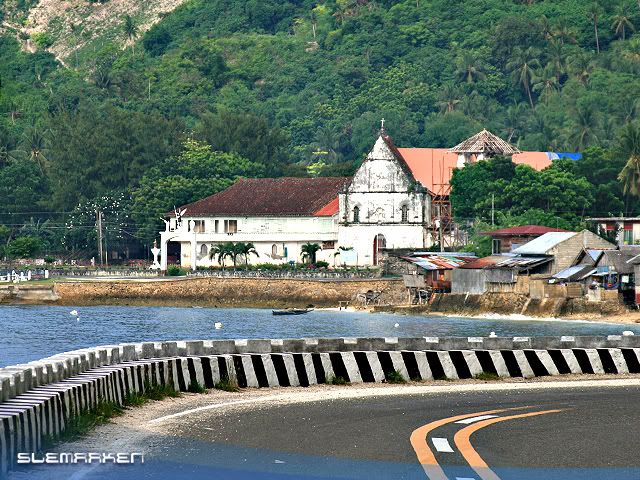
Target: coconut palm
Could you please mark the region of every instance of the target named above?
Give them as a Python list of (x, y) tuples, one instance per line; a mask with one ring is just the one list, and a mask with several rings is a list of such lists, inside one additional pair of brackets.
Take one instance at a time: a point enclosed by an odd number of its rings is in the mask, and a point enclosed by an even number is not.
[(515, 82), (523, 87), (528, 98), (531, 108), (535, 108), (531, 92), (531, 83), (534, 76), (535, 69), (540, 67), (539, 55), (539, 51), (532, 47), (525, 49), (516, 46), (513, 51), (512, 57), (507, 64), (507, 67), (511, 72)]
[(487, 76), (484, 72), (485, 67), (483, 63), (477, 59), (469, 52), (465, 52), (462, 56), (457, 58), (457, 67), (456, 74), (461, 81), (471, 84), (479, 80), (483, 80)]
[(595, 67), (592, 55), (586, 54), (572, 55), (568, 63), (568, 69), (573, 76), (585, 86), (588, 82), (590, 77)]
[(618, 180), (622, 183), (624, 194), (636, 197), (640, 197), (640, 155), (631, 155), (625, 166), (618, 176)]
[(581, 151), (592, 142), (597, 139), (597, 132), (599, 125), (599, 118), (595, 109), (592, 105), (584, 105), (576, 108), (575, 112), (572, 119), (570, 139), (577, 151)]
[(562, 76), (567, 72), (567, 67), (566, 62), (567, 56), (564, 50), (564, 44), (561, 42), (553, 39), (549, 44), (548, 56), (549, 58), (547, 66), (553, 73), (556, 77), (558, 86), (560, 85)]
[(16, 157), (21, 157), (26, 158), (34, 162), (39, 166), (40, 170), (44, 173), (48, 162), (47, 156), (48, 152), (48, 130), (44, 130), (33, 124), (32, 126), (28, 127), (23, 134), (19, 148), (10, 153)]
[(626, 34), (627, 30), (636, 31), (635, 27), (631, 21), (627, 6), (623, 4), (618, 11), (618, 12), (613, 18), (612, 27), (616, 35), (623, 40), (627, 39), (626, 38)]
[(317, 252), (321, 249), (320, 245), (313, 243), (305, 243), (301, 248), (302, 256), (303, 260), (308, 259), (310, 264), (316, 264), (316, 256)]
[(442, 112), (447, 113), (454, 112), (456, 105), (460, 103), (460, 93), (457, 87), (451, 82), (446, 82), (448, 83), (443, 84), (439, 97), (440, 101), (437, 102), (437, 104), (440, 108)]
[(250, 243), (240, 243), (236, 244), (236, 250), (240, 252), (243, 256), (245, 260), (245, 266), (248, 267), (248, 259), (249, 255), (254, 254), (258, 257), (260, 257), (253, 243), (249, 242)]
[(212, 245), (210, 249), (209, 258), (212, 259), (216, 258), (218, 263), (224, 267), (225, 261), (227, 257), (231, 258), (235, 270), (237, 259), (237, 253), (235, 245), (233, 242), (226, 242), (222, 244)]
[(602, 13), (600, 5), (596, 1), (589, 7), (588, 14), (590, 19), (594, 25), (594, 30), (596, 45), (596, 50), (599, 55), (600, 52), (600, 47), (598, 25), (599, 19)]
[(536, 71), (536, 73), (533, 79), (533, 85), (532, 90), (540, 95), (540, 98), (547, 104), (552, 95), (558, 91), (558, 80), (550, 65), (544, 69)]
[(127, 39), (131, 44), (133, 53), (135, 54), (135, 39), (138, 37), (139, 31), (138, 27), (135, 21), (131, 16), (127, 14), (124, 18), (123, 31)]

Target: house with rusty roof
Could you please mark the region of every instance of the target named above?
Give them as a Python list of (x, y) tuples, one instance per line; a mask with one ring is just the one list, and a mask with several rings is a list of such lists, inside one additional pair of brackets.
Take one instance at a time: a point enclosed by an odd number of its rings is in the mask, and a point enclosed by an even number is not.
[(492, 254), (508, 253), (515, 249), (547, 233), (554, 232), (566, 232), (566, 230), (536, 225), (524, 225), (514, 227), (504, 228), (488, 231), (480, 232), (481, 235), (491, 236), (492, 242)]
[(529, 284), (518, 281), (522, 277), (535, 275), (539, 278), (551, 279), (555, 275), (577, 264), (585, 251), (615, 249), (614, 245), (587, 230), (579, 232), (548, 232), (506, 254), (499, 254), (486, 257), (468, 263), (453, 271), (452, 282), (452, 293), (464, 293), (481, 294), (488, 291), (499, 292), (511, 292), (529, 294)]
[[(453, 168), (497, 154), (518, 156), (519, 150), (489, 132), (484, 131), (450, 150), (432, 149), (397, 148), (383, 125), (373, 148), (352, 178), (266, 178), (240, 179), (228, 189), (179, 208), (165, 218), (165, 231), (160, 233), (161, 269), (165, 271), (169, 263), (177, 263), (194, 269), (215, 264), (209, 257), (211, 248), (217, 244), (230, 241), (254, 243), (259, 256), (250, 258), (252, 262), (282, 263), (300, 261), (302, 244), (315, 243), (322, 247), (316, 258), (330, 264), (367, 266), (380, 264), (383, 249), (403, 249), (426, 250), (437, 244), (450, 245), (457, 232), (452, 225), (449, 199), (449, 183)], [(531, 163), (532, 168), (545, 168), (549, 163)], [(459, 166), (459, 157), (466, 160)]]

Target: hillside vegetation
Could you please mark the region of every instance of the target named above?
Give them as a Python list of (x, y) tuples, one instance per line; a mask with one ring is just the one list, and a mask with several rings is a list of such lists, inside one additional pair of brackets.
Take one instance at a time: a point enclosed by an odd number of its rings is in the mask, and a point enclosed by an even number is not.
[[(134, 236), (150, 242), (158, 215), (177, 205), (216, 191), (242, 175), (342, 175), (351, 173), (372, 143), (382, 117), (398, 146), (449, 147), (485, 127), (526, 150), (586, 152), (583, 164), (554, 168), (563, 178), (559, 185), (577, 185), (580, 191), (562, 212), (556, 202), (512, 205), (510, 196), (499, 207), (508, 219), (532, 207), (545, 209), (551, 220), (577, 227), (586, 215), (638, 213), (633, 190), (633, 168), (627, 170), (627, 196), (617, 178), (629, 158), (640, 152), (637, 122), (640, 91), (640, 7), (636, 1), (532, 0), (422, 0), (396, 1), (340, 0), (316, 1), (236, 0), (134, 0), (69, 1), (0, 0), (5, 32), (0, 41), (0, 222), (6, 226), (4, 240), (21, 236), (45, 237), (41, 243), (53, 249), (93, 246), (96, 208), (109, 212), (112, 245)], [(485, 205), (471, 205), (464, 194), (456, 215), (469, 222), (485, 215)], [(476, 195), (485, 202), (491, 193), (486, 185)], [(27, 40), (34, 49), (34, 54), (23, 51)], [(67, 225), (74, 218), (73, 235)], [(66, 68), (53, 58), (63, 58)]]

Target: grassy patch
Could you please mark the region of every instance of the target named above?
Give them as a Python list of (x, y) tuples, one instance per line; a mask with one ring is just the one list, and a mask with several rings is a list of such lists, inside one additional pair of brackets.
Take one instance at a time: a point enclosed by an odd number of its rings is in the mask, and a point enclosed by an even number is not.
[(203, 386), (199, 384), (200, 383), (196, 381), (191, 383), (188, 389), (188, 392), (193, 393), (197, 393), (201, 394), (207, 392), (207, 389)]
[(396, 384), (402, 384), (407, 383), (407, 381), (402, 374), (396, 371), (397, 370), (393, 370), (385, 374), (385, 379), (387, 383)]
[(499, 380), (500, 378), (497, 374), (490, 372), (483, 372), (474, 376), (474, 379), (486, 381)]
[(329, 384), (336, 385), (348, 385), (349, 383), (347, 380), (340, 376), (333, 376), (328, 379), (327, 383)]
[(215, 383), (214, 388), (216, 389), (225, 391), (230, 392), (237, 392), (240, 390), (239, 387), (235, 381), (228, 378), (224, 378), (219, 381), (220, 382)]

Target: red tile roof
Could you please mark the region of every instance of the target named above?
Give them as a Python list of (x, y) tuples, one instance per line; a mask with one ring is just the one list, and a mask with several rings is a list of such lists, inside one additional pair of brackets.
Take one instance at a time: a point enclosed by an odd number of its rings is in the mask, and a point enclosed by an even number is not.
[(185, 217), (197, 216), (235, 215), (240, 216), (330, 216), (338, 212), (338, 195), (350, 178), (341, 177), (301, 178), (283, 177), (275, 178), (240, 179), (235, 184), (223, 191), (182, 207), (186, 209)]
[(494, 230), (495, 231), (490, 231), (480, 232), (481, 234), (491, 236), (534, 236), (536, 235), (540, 236), (546, 233), (553, 232), (567, 232), (567, 230), (535, 225), (526, 225), (522, 226), (519, 226)]

